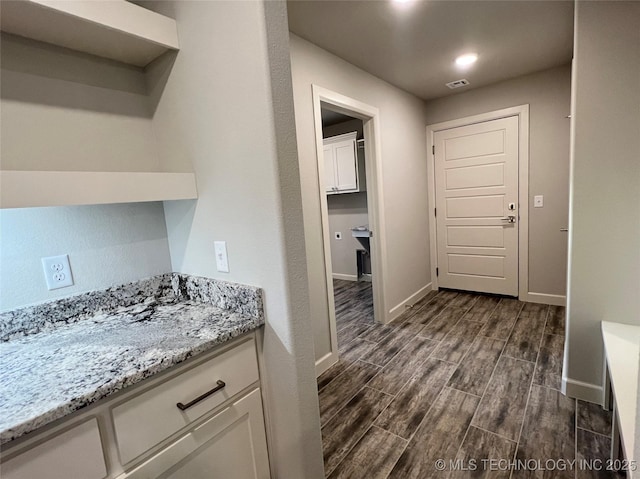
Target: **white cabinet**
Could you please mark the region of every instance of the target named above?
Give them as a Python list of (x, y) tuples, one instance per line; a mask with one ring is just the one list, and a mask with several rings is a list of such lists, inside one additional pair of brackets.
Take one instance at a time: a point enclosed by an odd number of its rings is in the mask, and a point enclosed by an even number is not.
[(153, 479), (157, 478), (188, 479), (228, 478), (239, 479), (270, 479), (270, 471), (256, 345), (256, 333), (251, 333), (209, 352), (125, 390), (116, 397), (106, 398), (83, 410), (72, 414), (59, 423), (2, 446), (0, 474), (3, 479), (63, 478), (102, 479)]
[(357, 132), (349, 133), (325, 139), (323, 143), (324, 166), (325, 172), (325, 189), (328, 194), (350, 193), (364, 191), (364, 160), (363, 155), (358, 155)]
[(118, 479), (144, 479), (162, 477), (166, 479), (223, 478), (246, 479), (266, 479), (270, 477), (261, 402), (259, 388), (254, 390), (233, 403), (216, 415), (188, 433), (135, 469)]
[(69, 478), (102, 479), (106, 477), (107, 473), (98, 425), (95, 417), (59, 434), (7, 461), (2, 463), (0, 474), (3, 479), (32, 479), (37, 478), (64, 479)]
[[(174, 378), (135, 397), (124, 401), (113, 408), (112, 413), (115, 432), (121, 460), (125, 465), (155, 445), (222, 404), (259, 380), (258, 366), (254, 344), (249, 341), (245, 342), (208, 361), (193, 368)], [(186, 404), (208, 393), (212, 393), (185, 409), (180, 409), (177, 404)], [(158, 421), (158, 417), (163, 417), (162, 421)], [(216, 384), (221, 380), (221, 385)]]

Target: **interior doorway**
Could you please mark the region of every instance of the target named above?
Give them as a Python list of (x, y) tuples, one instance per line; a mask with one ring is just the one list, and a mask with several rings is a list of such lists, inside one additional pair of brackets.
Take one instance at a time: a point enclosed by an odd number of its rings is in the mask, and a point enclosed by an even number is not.
[(385, 323), (383, 267), (383, 252), (384, 244), (382, 240), (383, 222), (379, 207), (381, 199), (380, 165), (377, 129), (378, 110), (336, 93), (314, 86), (314, 110), (316, 134), (316, 144), (323, 238), (324, 255), (331, 336), (331, 353), (317, 362), (316, 371), (319, 375), (338, 361), (341, 342), (348, 341), (350, 333), (360, 327), (370, 327), (373, 322)]

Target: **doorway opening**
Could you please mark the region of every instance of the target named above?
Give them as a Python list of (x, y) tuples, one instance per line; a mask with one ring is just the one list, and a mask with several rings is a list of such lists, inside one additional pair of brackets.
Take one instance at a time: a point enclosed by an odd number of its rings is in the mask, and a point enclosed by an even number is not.
[(382, 216), (379, 209), (381, 192), (377, 138), (377, 109), (365, 105), (336, 93), (314, 86), (314, 109), (323, 241), (331, 340), (331, 353), (317, 361), (316, 370), (318, 376), (338, 360), (341, 345), (348, 343), (353, 335), (357, 335), (359, 329), (371, 327), (375, 322), (385, 323), (383, 267), (383, 235)]

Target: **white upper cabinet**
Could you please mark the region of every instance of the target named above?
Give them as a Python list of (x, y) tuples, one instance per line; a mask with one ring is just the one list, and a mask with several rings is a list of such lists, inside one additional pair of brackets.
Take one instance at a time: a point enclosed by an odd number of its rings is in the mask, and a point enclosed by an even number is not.
[(328, 194), (350, 193), (364, 191), (363, 159), (359, 159), (357, 141), (357, 132), (349, 133), (325, 139), (323, 151), (324, 155), (325, 181), (325, 189)]

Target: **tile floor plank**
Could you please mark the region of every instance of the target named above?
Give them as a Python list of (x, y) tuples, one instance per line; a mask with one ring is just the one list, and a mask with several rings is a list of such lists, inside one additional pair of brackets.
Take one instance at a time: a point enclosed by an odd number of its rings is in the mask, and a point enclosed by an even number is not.
[(612, 420), (612, 414), (610, 411), (603, 409), (600, 405), (579, 400), (578, 399), (577, 410), (577, 427), (608, 436), (611, 436)]
[(317, 382), (319, 391), (341, 374), (358, 359), (365, 353), (374, 349), (378, 345), (360, 338), (356, 338), (345, 345), (342, 352), (340, 352), (340, 357), (337, 363), (332, 366), (318, 377)]
[(466, 314), (464, 318), (465, 320), (474, 321), (485, 323), (491, 316), (500, 302), (500, 298), (491, 296), (480, 296), (471, 309)]
[(506, 298), (502, 298), (499, 304), (485, 324), (479, 335), (502, 340), (507, 340), (516, 321), (519, 313), (523, 307), (524, 303), (514, 299)]
[(535, 365), (532, 363), (502, 356), (499, 360), (488, 386), (472, 422), (473, 425), (512, 440), (517, 440), (522, 425)]
[(611, 441), (609, 437), (605, 436), (581, 429), (577, 429), (577, 459), (583, 463), (583, 466), (577, 468), (576, 479), (621, 479), (627, 476), (623, 473), (609, 470), (607, 462), (610, 458)]
[(389, 403), (394, 397), (364, 386), (329, 422), (322, 427), (324, 463), (325, 467), (325, 474), (330, 474), (346, 456), (370, 427), (378, 415)]
[[(556, 390), (533, 384), (527, 410), (527, 416), (516, 454), (516, 459), (526, 461), (531, 459), (544, 461), (561, 459), (572, 462), (575, 458), (575, 400), (567, 397)], [(541, 478), (545, 477), (562, 478), (573, 478), (575, 474), (574, 470), (559, 471), (521, 470), (514, 471), (513, 478)]]
[(332, 381), (319, 392), (319, 404), (321, 424), (323, 425), (332, 417), (370, 380), (376, 375), (380, 368), (378, 366), (360, 361), (356, 361), (339, 376)]
[(391, 472), (388, 478), (410, 479), (438, 477), (438, 472), (435, 467), (436, 460), (441, 459), (447, 461), (455, 459), (458, 450), (461, 445), (474, 413), (478, 404), (479, 398), (450, 388), (445, 388), (439, 396), (427, 414), (405, 450)]
[(450, 471), (449, 478), (476, 478), (509, 479), (510, 472), (506, 466), (501, 466), (500, 461), (512, 461), (516, 448), (516, 442), (508, 440), (487, 431), (481, 430), (471, 425), (455, 460), (462, 461), (460, 463), (473, 470), (465, 471)]
[(400, 350), (406, 346), (413, 336), (410, 331), (400, 330), (394, 334), (388, 335), (380, 340), (376, 349), (365, 354), (361, 358), (361, 360), (380, 366), (386, 365)]
[(434, 358), (458, 364), (461, 361), (472, 345), (483, 324), (479, 322), (469, 321), (462, 319), (457, 323), (440, 343), (432, 355)]
[(525, 303), (505, 347), (503, 354), (507, 356), (532, 362), (536, 361), (545, 324), (547, 314), (549, 306), (535, 303)]
[(408, 439), (416, 430), (431, 406), (447, 383), (455, 369), (455, 365), (432, 359), (426, 359), (421, 368), (398, 393), (396, 397), (376, 421), (376, 425), (403, 438)]
[(415, 337), (390, 361), (386, 364), (370, 382), (368, 386), (390, 394), (395, 395), (411, 378), (433, 351), (439, 343), (420, 337)]
[(506, 342), (499, 340), (478, 336), (472, 346), (468, 353), (454, 373), (447, 386), (478, 396), (482, 396), (484, 392), (496, 365)]
[(407, 321), (413, 323), (426, 324), (441, 313), (447, 306), (451, 300), (455, 298), (458, 294), (448, 291), (439, 291), (433, 298), (432, 300), (416, 311), (407, 318)]
[(547, 325), (544, 332), (547, 334), (555, 334), (563, 336), (565, 335), (565, 307), (561, 306), (550, 306), (549, 315), (548, 314)]
[(406, 447), (407, 441), (373, 425), (331, 474), (329, 479), (385, 479)]
[(543, 337), (534, 378), (534, 384), (542, 385), (548, 387), (559, 390), (561, 389), (561, 384), (564, 349), (564, 338), (558, 335), (546, 334)]

